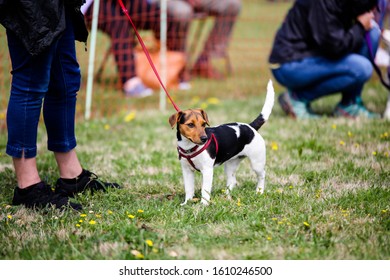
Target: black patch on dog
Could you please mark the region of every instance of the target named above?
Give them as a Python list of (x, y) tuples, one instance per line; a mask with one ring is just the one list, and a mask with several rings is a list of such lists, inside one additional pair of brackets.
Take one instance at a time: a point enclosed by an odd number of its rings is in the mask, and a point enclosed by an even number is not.
[[(245, 146), (251, 142), (255, 136), (253, 130), (245, 124), (231, 123), (222, 125), (216, 127), (206, 128), (206, 133), (209, 138), (213, 133), (216, 138), (218, 143), (218, 154), (216, 154), (216, 144), (213, 140), (207, 150), (212, 159), (216, 158), (214, 165), (218, 165), (222, 164), (228, 160), (235, 156), (243, 150)], [(238, 127), (239, 131), (239, 137), (237, 137), (236, 130), (231, 127), (234, 126)]]

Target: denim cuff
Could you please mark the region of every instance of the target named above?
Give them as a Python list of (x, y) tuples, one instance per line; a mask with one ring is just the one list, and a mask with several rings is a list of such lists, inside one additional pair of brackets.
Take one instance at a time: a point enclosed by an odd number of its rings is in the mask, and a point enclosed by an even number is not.
[(68, 141), (64, 142), (60, 142), (54, 143), (48, 142), (48, 150), (54, 152), (67, 152), (75, 148), (77, 144), (77, 142), (75, 138), (73, 138)]
[(32, 158), (36, 157), (37, 151), (37, 147), (31, 148), (26, 148), (9, 145), (7, 145), (6, 149), (6, 153), (10, 156), (16, 158), (23, 158), (21, 157), (28, 158)]

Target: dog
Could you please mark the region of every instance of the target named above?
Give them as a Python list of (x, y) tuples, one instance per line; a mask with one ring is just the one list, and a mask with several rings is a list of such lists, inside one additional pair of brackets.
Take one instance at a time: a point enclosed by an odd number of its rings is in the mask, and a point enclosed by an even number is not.
[(274, 97), (275, 93), (271, 79), (267, 86), (267, 95), (261, 112), (259, 116), (249, 124), (241, 123), (230, 123), (224, 124), (214, 127), (209, 127), (209, 120), (205, 111), (201, 109), (190, 109), (178, 112), (169, 117), (169, 123), (172, 129), (176, 126), (177, 130), (177, 146), (183, 174), (185, 193), (185, 200), (182, 205), (193, 199), (195, 188), (195, 171), (201, 172), (202, 176), (202, 196), (201, 203), (205, 205), (209, 205), (213, 178), (213, 167), (224, 164), (225, 172), (227, 179), (227, 193), (229, 197), (231, 192), (237, 183), (235, 173), (242, 159), (249, 158), (251, 166), (257, 176), (257, 185), (256, 190), (259, 194), (264, 192), (265, 182), (266, 147), (265, 142), (261, 135), (257, 132), (262, 125), (267, 121), (271, 113), (274, 103)]

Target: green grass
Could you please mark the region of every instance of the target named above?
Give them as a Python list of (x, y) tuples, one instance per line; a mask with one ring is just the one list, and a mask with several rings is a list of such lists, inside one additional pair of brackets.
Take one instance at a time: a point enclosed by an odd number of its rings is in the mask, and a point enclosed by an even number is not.
[[(248, 161), (242, 163), (237, 174), (239, 185), (233, 192), (231, 201), (226, 198), (223, 167), (215, 168), (211, 205), (206, 207), (194, 200), (184, 207), (179, 204), (185, 200), (181, 170), (177, 155), (174, 130), (169, 127), (168, 118), (174, 111), (170, 106), (164, 113), (156, 109), (156, 98), (149, 101), (136, 101), (107, 118), (98, 118), (87, 122), (79, 119), (77, 126), (78, 154), (83, 166), (95, 172), (103, 179), (122, 183), (124, 189), (91, 195), (87, 193), (75, 198), (85, 206), (81, 214), (70, 210), (62, 212), (52, 209), (37, 211), (10, 205), (16, 182), (10, 159), (5, 153), (6, 133), (0, 133), (0, 259), (199, 259), (390, 259), (390, 122), (382, 120), (350, 120), (325, 117), (317, 121), (295, 121), (286, 117), (276, 103), (268, 123), (260, 131), (267, 143), (266, 190), (262, 196), (255, 193), (255, 175), (250, 169)], [(206, 106), (212, 125), (233, 121), (249, 122), (260, 112), (265, 96), (265, 84), (271, 76), (267, 69), (266, 60), (272, 35), (277, 25), (266, 20), (275, 12), (281, 17), (287, 8), (287, 4), (269, 4), (262, 0), (258, 15), (264, 15), (264, 29), (248, 31), (245, 25), (252, 26), (253, 22), (239, 22), (232, 45), (233, 51), (240, 48), (239, 38), (263, 31), (259, 36), (266, 38), (257, 55), (248, 61), (248, 68), (233, 54), (235, 73), (225, 83), (195, 80), (191, 91), (185, 93), (173, 92), (180, 108)], [(53, 156), (46, 151), (45, 129), (43, 123), (39, 127), (38, 148), (38, 164), (42, 178), (54, 184), (58, 176)], [(363, 98), (372, 111), (383, 112), (387, 95), (375, 76), (364, 89)], [(340, 96), (332, 96), (314, 103), (315, 110), (329, 115)], [(126, 121), (126, 116), (139, 105), (140, 107), (132, 121)], [(197, 184), (196, 197), (200, 199), (200, 174), (196, 175)], [(208, 101), (209, 97), (219, 98), (218, 105)], [(245, 14), (255, 13), (253, 9), (246, 9)], [(276, 84), (277, 91), (283, 89)], [(254, 1), (246, 1), (254, 6)]]

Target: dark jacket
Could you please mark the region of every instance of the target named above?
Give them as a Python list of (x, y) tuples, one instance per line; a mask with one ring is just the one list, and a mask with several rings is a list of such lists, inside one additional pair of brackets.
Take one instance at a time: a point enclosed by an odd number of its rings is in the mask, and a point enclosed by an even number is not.
[(49, 47), (52, 43), (65, 29), (66, 25), (65, 16), (65, 12), (70, 13), (74, 26), (76, 39), (85, 43), (89, 35), (84, 22), (83, 16), (80, 11), (80, 6), (86, 1), (82, 0), (0, 0), (0, 23), (8, 30), (13, 32), (23, 43), (28, 52), (32, 55), (37, 55)]
[(282, 25), (276, 34), (272, 50), (269, 59), (269, 63), (282, 63), (299, 60), (307, 57), (318, 56), (323, 56), (332, 59), (337, 59), (349, 53), (355, 52), (361, 48), (364, 38), (365, 32), (364, 28), (360, 23), (356, 21), (356, 17), (361, 14), (374, 8), (376, 0), (297, 0), (289, 11)]

